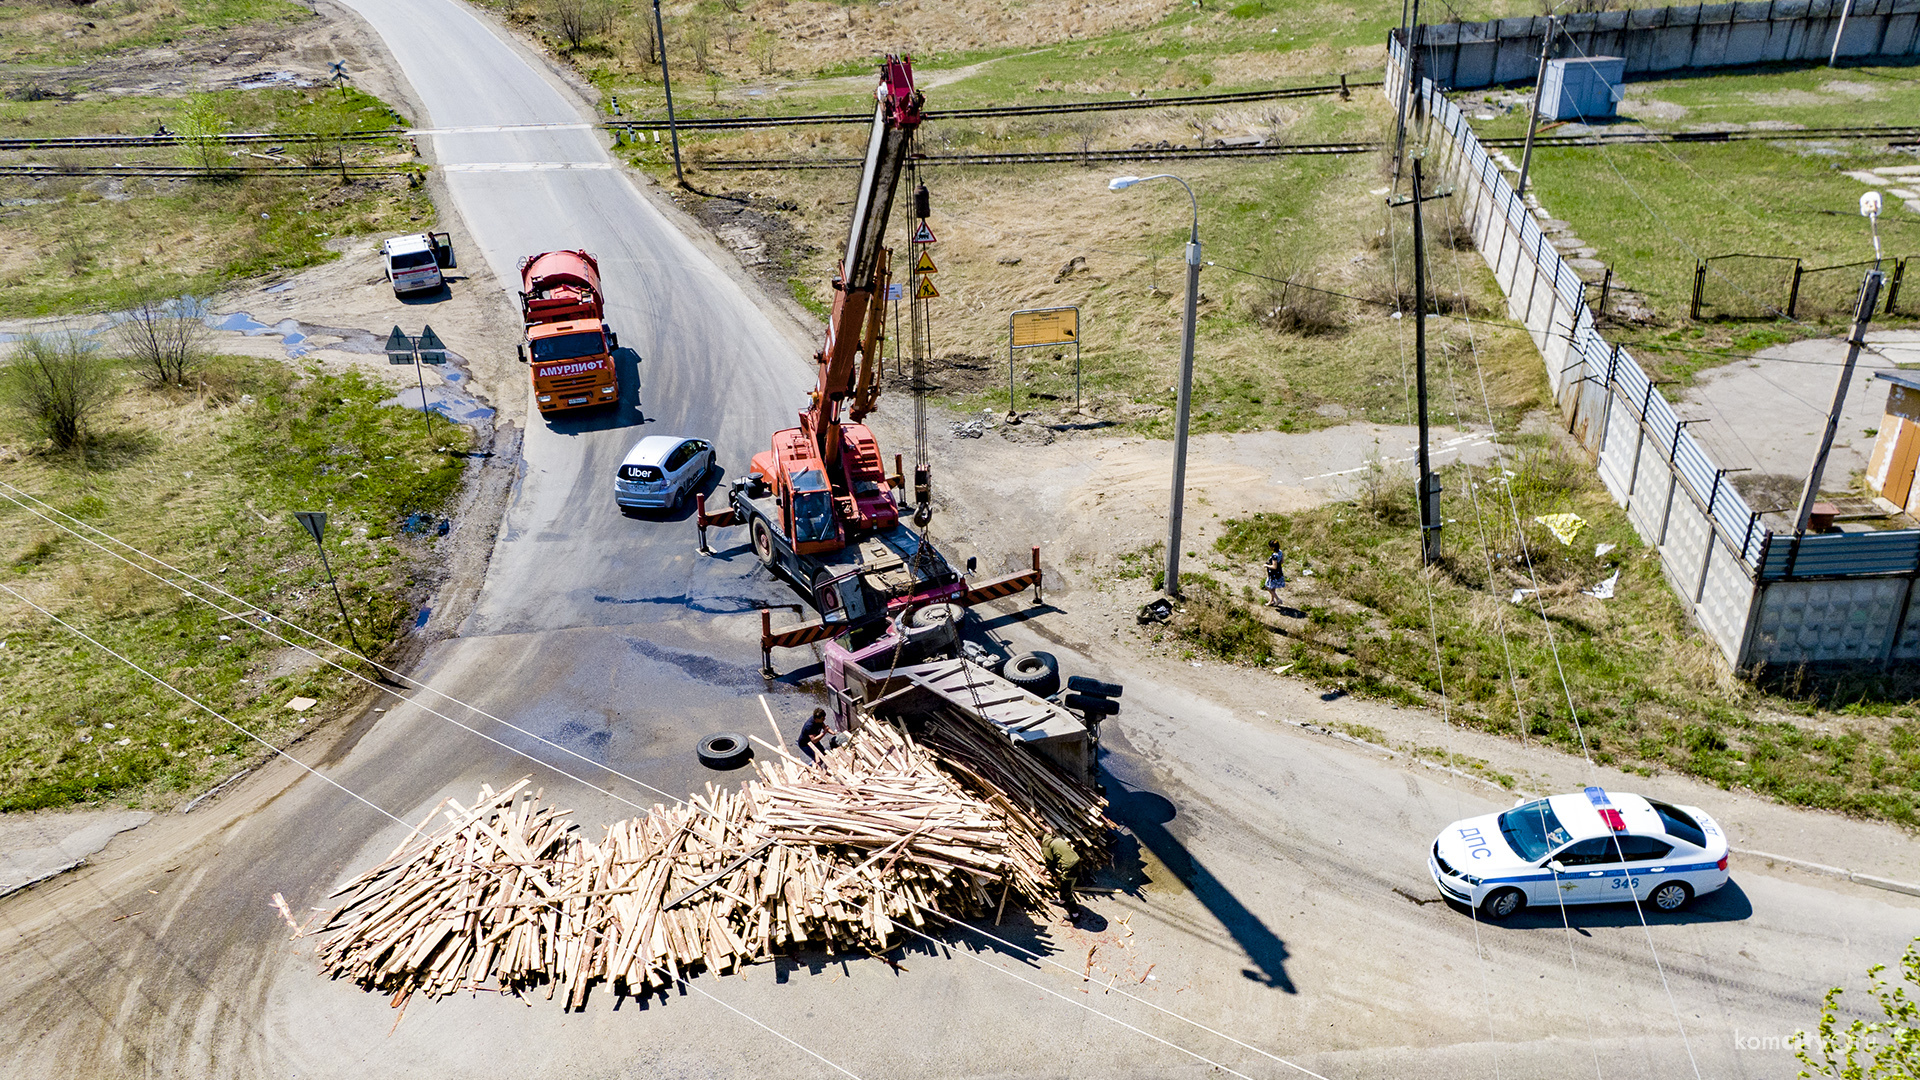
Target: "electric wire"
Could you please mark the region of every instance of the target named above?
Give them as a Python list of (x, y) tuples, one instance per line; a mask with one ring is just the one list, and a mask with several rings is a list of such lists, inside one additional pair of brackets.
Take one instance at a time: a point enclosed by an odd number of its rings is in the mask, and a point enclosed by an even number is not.
[[(415, 830), (408, 822), (278, 747), (186, 692), (168, 682), (125, 655), (112, 648), (5, 583), (0, 583), (0, 588), (45, 617), (197, 708), (265, 747), (274, 754), (295, 764), (298, 768), (409, 831), (410, 836)], [(856, 1077), (854, 1073), (736, 1007), (693, 985), (683, 977), (674, 975), (682, 986), (702, 995), (849, 1077)], [(663, 967), (656, 966), (655, 970), (672, 974)]]
[[(1189, 1025), (1318, 1080), (1327, 1080), (1321, 1074), (1184, 1015), (1170, 1010), (1147, 999), (1115, 987), (1107, 987), (1102, 992), (1116, 994), (1146, 1006)], [(911, 905), (926, 913), (939, 917), (962, 931), (970, 932), (1042, 963), (1056, 967), (1085, 981), (1086, 975), (1041, 953), (994, 934), (977, 925), (921, 903), (909, 900)]]
[[(566, 778), (580, 784), (609, 798), (646, 813), (646, 808), (640, 804), (626, 798), (613, 792), (609, 791), (581, 778), (568, 773), (567, 772), (524, 751), (513, 747), (478, 730), (426, 707), (425, 705), (419, 706), (431, 715), (439, 717), (460, 728), (496, 744), (537, 764), (548, 768)], [(5, 498), (33, 514), (40, 517), (56, 527), (62, 529), (94, 547), (147, 574), (175, 588), (191, 598), (198, 600), (217, 610), (223, 611), (223, 613), (232, 614), (231, 612), (227, 612), (218, 605), (167, 579), (162, 577), (122, 556), (108, 549), (102, 545), (79, 533), (29, 506), (12, 496), (0, 491), (0, 498)], [(47, 508), (52, 510), (56, 513), (75, 521), (91, 531), (107, 538), (122, 547), (156, 563), (203, 585), (210, 589), (239, 603), (244, 604), (252, 610), (259, 610), (252, 605), (248, 604), (242, 599), (224, 591), (217, 586), (205, 582), (173, 567), (161, 560), (127, 544), (98, 529), (83, 522), (79, 522), (63, 512), (50, 506)], [(273, 637), (277, 640), (281, 641), (291, 647), (299, 649), (309, 655), (320, 659), (350, 676), (358, 679), (371, 685), (378, 686), (382, 689), (391, 694), (392, 690), (360, 674), (326, 659), (296, 643), (286, 638), (268, 631), (269, 636)], [(621, 779), (623, 779), (647, 790), (653, 792), (677, 803), (681, 803), (685, 801), (674, 797), (667, 793), (663, 790), (602, 763), (592, 762), (588, 759), (583, 759), (597, 765), (609, 773)], [(470, 705), (438, 690), (433, 691), (441, 697), (473, 712), (479, 715), (484, 716), (506, 725), (514, 730), (519, 731), (550, 745), (556, 745), (551, 742), (496, 717), (475, 706)], [(359, 796), (330, 778), (326, 777), (322, 774), (316, 772), (302, 763), (302, 767), (320, 777), (324, 780), (355, 798), (361, 798)], [(19, 493), (30, 500), (43, 506), (47, 505), (39, 500), (4, 481), (0, 481), (0, 486)], [(275, 616), (274, 621), (283, 625), (289, 626), (321, 641), (325, 641), (325, 639), (313, 634), (294, 624), (281, 619)], [(279, 750), (257, 736), (247, 733), (251, 737), (272, 749), (277, 753), (291, 758), (291, 755), (286, 755), (285, 751)], [(390, 813), (376, 806), (374, 808), (386, 816), (404, 825), (408, 824)], [(408, 681), (415, 682), (421, 689), (434, 689), (427, 684), (409, 678)], [(0, 582), (0, 588), (5, 588), (8, 592), (18, 596), (20, 595), (11, 588)], [(26, 600), (24, 596), (20, 598), (38, 610), (45, 612), (45, 609), (33, 604), (30, 600)], [(1158, 1041), (1163, 1042), (1167, 1041), (1149, 1033), (1144, 1033)], [(390, 670), (368, 661), (368, 663), (383, 671), (388, 671)], [(1125, 1026), (1131, 1027), (1131, 1025), (1126, 1025), (1121, 1021), (1116, 1018), (1109, 1018)], [(174, 689), (175, 693), (185, 696), (184, 693), (170, 686), (167, 688)], [(156, 676), (153, 676), (149, 673), (142, 671), (143, 674), (148, 674), (148, 678), (154, 678), (159, 681)], [(1073, 1003), (1084, 1008), (1091, 1008), (1081, 1003), (1075, 1002)], [(696, 992), (700, 992), (705, 996), (711, 996), (695, 987)], [(698, 801), (688, 805), (700, 808)], [(1192, 1052), (1176, 1046), (1177, 1049), (1181, 1049), (1185, 1052), (1192, 1054)], [(401, 698), (400, 700), (409, 701), (414, 699)], [(237, 725), (231, 725), (242, 731)], [(565, 747), (555, 747), (558, 749), (565, 749)], [(711, 813), (710, 809), (703, 812)], [(1091, 1010), (1097, 1013), (1100, 1010)], [(1171, 1046), (1176, 1044), (1166, 1043)], [(374, 804), (368, 803), (369, 807)], [(233, 722), (227, 721), (230, 725)], [(209, 707), (202, 706), (204, 709)], [(342, 648), (341, 651), (347, 651)], [(405, 678), (407, 676), (399, 676)], [(576, 754), (573, 756), (581, 756)]]
[[(1083, 1002), (1077, 1001), (1057, 991), (1026, 978), (1011, 970), (967, 950), (963, 955), (1048, 995), (1059, 999), (1170, 1048), (1177, 1050), (1212, 1068), (1246, 1080), (1253, 1080), (1247, 1075), (1197, 1052), (1170, 1041)], [(941, 947), (944, 943), (904, 923), (895, 923), (896, 927), (937, 947)], [(1309, 1075), (1318, 1076), (1302, 1068)]]
[[(1577, 735), (1590, 778), (1594, 778), (1597, 769), (1559, 652), (1551, 620), (1546, 611), (1545, 598), (1539, 586), (1539, 581), (1513, 489), (1511, 484), (1504, 485), (1520, 549), (1527, 566), (1529, 578), (1533, 581), (1535, 605), (1545, 630), (1556, 673), (1566, 698), (1568, 714)], [(1702, 1075), (1675, 996), (1660, 959), (1636, 889), (1629, 889), (1630, 894), (1647, 942), (1652, 960), (1668, 1000), (1692, 1070), (1697, 1080)], [(1474, 337), (1469, 330), (1469, 345), (1482, 390), (1483, 402), (1490, 424), (1492, 420), (1491, 404), (1485, 388), (1484, 368), (1480, 362)], [(1566, 917), (1563, 891), (1561, 907), (1564, 922)], [(1556, 885), (1560, 875), (1555, 871)], [(1618, 839), (1614, 841), (1618, 855)], [(1570, 923), (1569, 944), (1571, 949)]]
[[(1426, 593), (1430, 637), (1433, 647), (1435, 678), (1440, 700), (1448, 765), (1453, 763), (1453, 725), (1450, 700), (1448, 695), (1431, 571), (1423, 565), (1419, 573)], [(1481, 937), (1480, 910), (1469, 903), (1469, 915), (1473, 931), (1473, 941), (1482, 1007), (1488, 1025), (1488, 1044), (1490, 1048), (1499, 1046), (1488, 970), (1492, 963)], [(1398, 299), (1404, 295), (1400, 288), (1398, 247), (1391, 200), (1384, 200), (1383, 209), (1389, 241), (1391, 282), (1396, 300), (1396, 317)], [(1404, 391), (1410, 399), (1414, 392), (1407, 356), (1407, 328), (1405, 319), (1399, 319), (1395, 337), (1400, 357)], [(1493, 1050), (1493, 1069), (1495, 1080), (1499, 1078), (1500, 1062), (1498, 1052)], [(1412, 214), (1422, 213), (1418, 200), (1411, 202)], [(1426, 476), (1416, 475), (1416, 485), (1426, 483)], [(1415, 311), (1415, 318), (1424, 318), (1424, 310)], [(1423, 563), (1425, 543), (1423, 518), (1422, 553)], [(1456, 797), (1455, 814), (1463, 808)], [(1416, 486), (1416, 508), (1420, 504)], [(1514, 689), (1517, 698), (1517, 683)]]

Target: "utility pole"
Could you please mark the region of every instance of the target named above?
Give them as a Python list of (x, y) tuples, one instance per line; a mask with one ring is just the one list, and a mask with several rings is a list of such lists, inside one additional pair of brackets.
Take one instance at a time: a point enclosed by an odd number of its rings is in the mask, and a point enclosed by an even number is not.
[(1880, 268), (1882, 252), (1877, 230), (1877, 217), (1882, 208), (1881, 196), (1876, 190), (1861, 195), (1860, 214), (1869, 218), (1875, 252), (1875, 266), (1866, 273), (1857, 302), (1856, 314), (1849, 336), (1849, 351), (1838, 378), (1833, 401), (1820, 445), (1813, 462), (1797, 511), (1795, 527), (1796, 541), (1806, 530), (1822, 479), (1825, 467), (1860, 351), (1864, 346), (1864, 336), (1877, 304), (1884, 277)]
[(1413, 230), (1415, 293), (1416, 377), (1419, 437), (1417, 453), (1418, 495), (1422, 537), (1421, 543), (1423, 562), (1430, 566), (1441, 558), (1441, 535), (1443, 524), (1438, 496), (1442, 490), (1438, 477), (1431, 469), (1425, 322), (1429, 304), (1427, 294), (1422, 202), (1451, 195), (1450, 189), (1428, 195), (1424, 193), (1421, 157), (1417, 155), (1412, 158), (1412, 193), (1410, 197), (1388, 203), (1393, 206), (1411, 204), (1413, 208)]
[(682, 188), (686, 186), (683, 174), (667, 59), (663, 22), (659, 0), (653, 0), (653, 10), (665, 95), (676, 181)]
[(1524, 196), (1526, 189), (1531, 159), (1543, 95), (1544, 78), (1556, 30), (1555, 19), (1548, 15), (1537, 72), (1535, 92), (1529, 122), (1529, 126), (1515, 195)]
[(1412, 0), (1411, 17), (1406, 26), (1406, 50), (1405, 79), (1396, 118), (1396, 137), (1395, 141), (1393, 183), (1396, 189), (1400, 177), (1403, 158), (1405, 129), (1412, 91), (1418, 79), (1418, 53), (1415, 42), (1419, 27), (1419, 0)]

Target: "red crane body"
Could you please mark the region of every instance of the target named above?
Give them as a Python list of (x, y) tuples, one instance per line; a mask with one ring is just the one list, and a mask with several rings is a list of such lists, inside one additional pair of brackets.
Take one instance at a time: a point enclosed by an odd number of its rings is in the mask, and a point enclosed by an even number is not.
[(885, 296), (890, 280), (889, 250), (882, 246), (890, 209), (910, 151), (911, 138), (921, 121), (922, 95), (914, 88), (910, 58), (889, 57), (876, 92), (876, 110), (845, 252), (833, 284), (834, 296), (823, 347), (815, 356), (819, 375), (808, 406), (799, 413), (799, 426), (774, 433), (770, 452), (754, 456), (752, 468), (775, 489), (795, 551), (810, 555), (838, 551), (858, 535), (890, 527), (899, 520), (899, 508), (891, 492), (881, 452), (871, 431), (861, 422), (879, 397), (879, 353)]

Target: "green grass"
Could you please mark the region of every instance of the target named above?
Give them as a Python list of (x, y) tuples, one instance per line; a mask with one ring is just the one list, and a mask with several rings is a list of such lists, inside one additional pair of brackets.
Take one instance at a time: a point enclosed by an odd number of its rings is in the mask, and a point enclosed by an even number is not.
[[(1247, 587), (1238, 597), (1206, 576), (1182, 574), (1190, 600), (1174, 629), (1188, 644), (1219, 659), (1286, 668), (1288, 675), (1366, 697), (1432, 707), (1444, 697), (1456, 722), (1549, 745), (1630, 770), (1674, 769), (1726, 787), (1740, 786), (1794, 804), (1920, 825), (1920, 718), (1910, 679), (1811, 680), (1805, 672), (1774, 673), (1759, 689), (1728, 676), (1663, 579), (1656, 554), (1644, 546), (1584, 462), (1535, 449), (1509, 457), (1510, 479), (1496, 469), (1455, 467), (1443, 471), (1446, 558), (1435, 570), (1421, 570), (1410, 483), (1384, 475), (1372, 496), (1303, 513), (1265, 514), (1233, 523), (1217, 544), (1216, 568), (1244, 578), (1277, 539), (1288, 554), (1290, 586), (1281, 596), (1306, 618), (1282, 620), (1254, 607), (1263, 598)], [(1588, 522), (1571, 546), (1558, 543), (1534, 517), (1575, 512)], [(1579, 593), (1619, 569), (1616, 598), (1603, 601)], [(1534, 588), (1536, 575), (1546, 603), (1544, 619), (1532, 593), (1512, 604), (1513, 590)], [(1599, 542), (1616, 545), (1605, 557), (1592, 554)]]
[[(1641, 292), (1669, 323), (1687, 319), (1696, 258), (1738, 253), (1798, 256), (1808, 268), (1871, 260), (1872, 239), (1856, 208), (1866, 185), (1844, 173), (1880, 165), (1913, 164), (1913, 158), (1865, 140), (1757, 141), (1536, 150), (1530, 176), (1542, 204), (1615, 267), (1616, 282)], [(1623, 122), (1673, 132), (1764, 123), (1813, 128), (1904, 123), (1920, 112), (1920, 83), (1904, 68), (1806, 68), (1740, 72), (1628, 84), (1621, 108)], [(1732, 304), (1750, 294), (1784, 308), (1787, 298), (1783, 273), (1777, 282), (1745, 269), (1716, 266), (1706, 294)], [(1814, 291), (1850, 297), (1858, 286), (1859, 272), (1849, 271), (1804, 283), (1802, 321), (1831, 327), (1845, 321), (1844, 304), (1807, 304)], [(1920, 217), (1890, 198), (1880, 229), (1888, 255), (1920, 254)], [(1524, 135), (1525, 111), (1517, 109), (1496, 120), (1474, 122), (1482, 137)], [(1710, 330), (1708, 343), (1721, 348), (1744, 328), (1737, 325)], [(1675, 358), (1663, 377), (1684, 377), (1701, 365)], [(1487, 95), (1471, 91), (1458, 96), (1471, 102)]]
[[(324, 173), (307, 176), (257, 176), (187, 181), (107, 181), (72, 178), (0, 180), (0, 195), (26, 203), (0, 208), (0, 316), (30, 316), (86, 310), (111, 310), (148, 287), (207, 294), (237, 280), (293, 271), (335, 259), (341, 238), (421, 229), (433, 221), (433, 207), (424, 189), (402, 177), (344, 183)], [(381, 100), (355, 91), (272, 89), (206, 94), (205, 102), (237, 131), (379, 130), (406, 122)], [(152, 131), (162, 120), (176, 123), (186, 104), (178, 100), (135, 97), (81, 102), (13, 102), (0, 105), (0, 132), (73, 133), (92, 131)], [(341, 149), (349, 163), (395, 157), (397, 142), (345, 143)], [(184, 150), (112, 151), (104, 160), (184, 164)], [(292, 157), (332, 160), (331, 152), (292, 146)], [(60, 154), (60, 160), (93, 161), (97, 154)]]
[(239, 26), (251, 24), (291, 25), (314, 17), (308, 7), (285, 0), (109, 0), (88, 4), (16, 2), (0, 4), (0, 35), (13, 63), (35, 65), (71, 64), (126, 50), (157, 46), (212, 36)]
[[(327, 553), (360, 641), (377, 655), (407, 628), (432, 542), (395, 534), (408, 513), (443, 511), (460, 481), (465, 451), (469, 431), (437, 424), (430, 444), (417, 412), (381, 404), (393, 391), (360, 373), (330, 374), (269, 361), (222, 359), (209, 368), (198, 392), (155, 391), (130, 378), (84, 454), (53, 456), (34, 450), (15, 434), (0, 461), (0, 480), (220, 587), (276, 617), (345, 644), (347, 638), (313, 544), (290, 515), (296, 508), (328, 511)], [(258, 757), (259, 745), (9, 596), (0, 596), (6, 624), (0, 679), (0, 812), (107, 799), (164, 806)], [(296, 694), (321, 699), (308, 723), (339, 711), (358, 692), (357, 685), (288, 651), (249, 621), (226, 619), (10, 502), (0, 503), (0, 581), (247, 729), (280, 744), (303, 728), (285, 703)]]

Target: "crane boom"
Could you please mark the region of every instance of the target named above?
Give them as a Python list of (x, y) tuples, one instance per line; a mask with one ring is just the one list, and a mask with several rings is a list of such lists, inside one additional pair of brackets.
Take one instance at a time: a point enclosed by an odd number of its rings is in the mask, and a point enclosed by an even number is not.
[(801, 427), (829, 467), (839, 464), (842, 404), (847, 408), (848, 419), (858, 422), (870, 411), (879, 393), (877, 370), (883, 307), (875, 298), (883, 296), (890, 279), (889, 252), (883, 245), (893, 200), (910, 153), (912, 137), (921, 121), (923, 96), (914, 88), (910, 57), (887, 56), (876, 92), (876, 108), (845, 250), (833, 286), (835, 293), (823, 348), (817, 355), (818, 383), (809, 407), (801, 416)]

